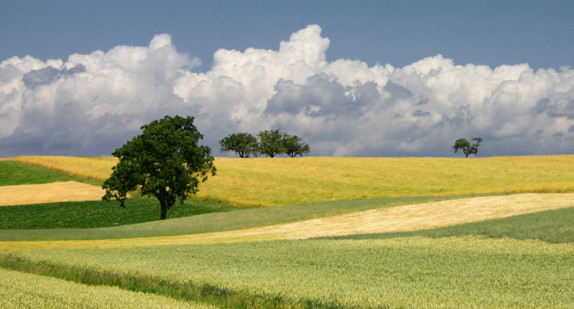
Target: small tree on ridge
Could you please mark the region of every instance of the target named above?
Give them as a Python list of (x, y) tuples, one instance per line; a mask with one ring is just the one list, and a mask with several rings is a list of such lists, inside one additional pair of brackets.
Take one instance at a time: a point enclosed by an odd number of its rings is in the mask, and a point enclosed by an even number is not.
[(249, 133), (233, 133), (219, 141), (220, 147), (220, 151), (233, 151), (242, 158), (248, 158), (250, 154), (257, 155), (258, 143), (256, 137)]
[(457, 153), (459, 149), (460, 150), (464, 153), (466, 158), (468, 158), (468, 156), (472, 154), (477, 155), (478, 149), (479, 146), (482, 141), (482, 138), (478, 137), (476, 137), (471, 140), (476, 142), (473, 144), (469, 144), (471, 143), (467, 140), (463, 138), (458, 139), (452, 147), (455, 153)]
[(260, 141), (259, 144), (259, 148), (258, 152), (266, 155), (272, 158), (277, 155), (285, 152), (285, 146), (283, 142), (283, 134), (278, 130), (267, 130), (259, 132), (258, 136)]
[(295, 135), (291, 136), (286, 134), (284, 134), (284, 139), (283, 141), (285, 149), (285, 153), (291, 157), (293, 158), (297, 156), (297, 155), (301, 156), (305, 155), (309, 153), (310, 149), (309, 145), (303, 142), (301, 138)]

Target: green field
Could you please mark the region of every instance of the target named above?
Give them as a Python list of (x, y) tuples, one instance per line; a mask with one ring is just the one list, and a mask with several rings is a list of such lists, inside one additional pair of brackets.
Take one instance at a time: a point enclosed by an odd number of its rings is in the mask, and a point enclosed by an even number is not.
[(34, 261), (45, 261), (70, 267), (86, 268), (113, 274), (159, 278), (171, 282), (186, 282), (223, 288), (242, 294), (280, 296), (288, 303), (297, 302), (335, 303), (342, 306), (373, 307), (447, 307), (470, 308), (480, 306), (491, 308), (510, 307), (529, 307), (533, 308), (566, 307), (574, 303), (574, 292), (571, 284), (574, 280), (574, 245), (552, 245), (537, 241), (496, 240), (473, 237), (457, 237), (436, 239), (404, 237), (387, 240), (318, 240), (266, 242), (262, 243), (146, 247), (140, 248), (75, 250), (20, 251), (16, 255)]
[(13, 309), (26, 308), (43, 308), (47, 309), (60, 308), (148, 308), (187, 308), (206, 309), (217, 307), (201, 304), (196, 304), (189, 302), (178, 301), (171, 298), (137, 292), (131, 292), (115, 287), (90, 286), (43, 276), (7, 270), (0, 268), (0, 307)]
[(78, 180), (79, 178), (75, 177), (59, 172), (18, 162), (6, 161), (0, 161), (0, 186), (5, 186), (29, 184), (42, 184), (63, 181)]
[[(81, 229), (120, 226), (158, 220), (159, 214), (157, 201), (153, 199), (131, 199), (125, 203), (125, 208), (120, 207), (118, 203), (102, 201), (68, 202), (63, 202), (29, 205), (7, 206), (0, 207), (0, 230), (19, 229), (65, 229), (76, 228)], [(207, 213), (232, 211), (238, 208), (230, 205), (200, 200), (194, 200), (181, 203), (177, 203), (170, 209), (168, 218), (174, 218), (187, 217)]]
[[(169, 210), (170, 220), (158, 221), (159, 206), (153, 199), (128, 199), (127, 210), (120, 209), (117, 203), (77, 202), (0, 207), (0, 296), (0, 307), (78, 307), (82, 302), (97, 307), (108, 307), (107, 302), (123, 300), (121, 307), (158, 307), (158, 302), (167, 307), (188, 306), (192, 308), (211, 306), (230, 308), (570, 308), (574, 302), (574, 201), (571, 194), (553, 194), (552, 199), (564, 198), (561, 208), (504, 217), (505, 211), (520, 212), (522, 205), (509, 193), (526, 192), (572, 192), (574, 188), (574, 156), (550, 156), (474, 159), (410, 158), (364, 158), (240, 159), (217, 159), (218, 174), (199, 188), (205, 193)], [(514, 201), (512, 205), (498, 205), (502, 217), (489, 220), (407, 231), (292, 240), (265, 237), (265, 231), (281, 230), (283, 226), (298, 227), (303, 236), (308, 222), (323, 222), (325, 229), (335, 228), (335, 223), (365, 225), (361, 220), (340, 221), (366, 212), (401, 209), (402, 218), (415, 218), (421, 209), (429, 212), (424, 220), (439, 219), (443, 205), (451, 210), (490, 193), (492, 201)], [(81, 173), (69, 173), (93, 181), (97, 176), (79, 176), (91, 167), (103, 173), (102, 162), (109, 165), (109, 159), (50, 157), (52, 176), (42, 176), (38, 156), (33, 169), (23, 165), (19, 179), (26, 179), (38, 174), (37, 183), (60, 181), (59, 177), (70, 177), (53, 162), (93, 162)], [(10, 180), (9, 185), (25, 184), (25, 180)], [(476, 209), (477, 215), (489, 209), (483, 205)], [(208, 240), (222, 232), (220, 242)], [(8, 168), (5, 161), (0, 161), (0, 170)], [(538, 195), (542, 202), (552, 195)], [(244, 234), (255, 229), (261, 234)], [(106, 299), (98, 299), (101, 294), (111, 295)]]

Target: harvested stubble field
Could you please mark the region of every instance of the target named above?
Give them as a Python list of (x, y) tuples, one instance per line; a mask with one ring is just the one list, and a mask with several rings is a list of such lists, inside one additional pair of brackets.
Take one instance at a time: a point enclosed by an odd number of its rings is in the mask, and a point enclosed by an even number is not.
[(6, 186), (0, 186), (0, 206), (13, 205), (21, 205), (73, 201), (79, 201), (100, 200), (105, 192), (101, 188), (93, 185), (70, 181), (68, 182), (60, 182), (45, 184), (24, 185)]
[[(219, 174), (200, 186), (201, 199), (232, 202), (237, 205), (277, 206), (273, 207), (245, 209), (115, 227), (65, 230), (0, 230), (0, 266), (79, 282), (103, 284), (229, 308), (310, 308), (405, 308), (453, 307), (460, 308), (565, 308), (574, 303), (574, 242), (574, 231), (570, 223), (574, 217), (574, 193), (556, 193), (574, 191), (574, 156), (477, 158), (473, 159), (409, 158), (375, 158), (215, 159)], [(111, 168), (114, 159), (50, 157), (52, 170), (74, 169), (74, 162), (100, 171)], [(42, 157), (15, 158), (44, 167)], [(11, 273), (5, 277), (23, 281), (36, 279)], [(0, 278), (0, 293), (11, 293), (8, 286)], [(500, 193), (493, 196), (453, 196), (478, 193), (483, 194)], [(346, 239), (312, 239), (343, 235)], [(84, 171), (90, 178), (97, 179), (96, 172)], [(65, 294), (53, 297), (57, 302), (69, 295)], [(81, 164), (85, 160), (95, 160), (89, 164)]]

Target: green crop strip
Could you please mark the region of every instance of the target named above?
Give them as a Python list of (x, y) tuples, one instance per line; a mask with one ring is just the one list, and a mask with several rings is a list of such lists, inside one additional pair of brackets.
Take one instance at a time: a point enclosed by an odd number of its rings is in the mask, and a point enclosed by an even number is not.
[(274, 296), (262, 294), (252, 294), (247, 291), (236, 291), (207, 284), (198, 285), (190, 282), (181, 282), (142, 275), (122, 274), (72, 266), (60, 265), (44, 262), (35, 262), (7, 254), (0, 254), (0, 267), (7, 269), (53, 277), (89, 285), (115, 286), (125, 290), (137, 292), (150, 293), (176, 299), (213, 305), (223, 308), (268, 308), (272, 309), (289, 308), (295, 309), (302, 308), (323, 308), (328, 309), (349, 308), (334, 303), (326, 304), (320, 301), (300, 299), (294, 300), (279, 296)]
[(0, 268), (0, 308), (21, 309), (33, 308), (42, 309), (65, 308), (69, 309), (100, 308), (123, 308), (127, 309), (154, 308), (163, 308), (178, 309), (182, 308), (201, 309), (216, 309), (213, 306), (175, 299), (153, 294), (129, 291), (109, 286), (92, 286), (47, 276), (38, 275)]
[[(0, 207), (0, 229), (49, 229), (76, 228), (80, 229), (119, 226), (159, 220), (160, 214), (159, 205), (156, 199), (131, 199), (126, 202), (125, 208), (118, 207), (118, 203), (101, 201), (71, 202), (66, 202), (30, 205), (6, 206)], [(182, 203), (176, 203), (168, 213), (168, 218), (177, 218), (215, 212), (224, 212), (239, 209), (234, 206), (208, 201), (195, 200)]]
[(473, 236), (434, 239), (415, 237), (375, 240), (314, 240), (206, 245), (187, 245), (110, 249), (75, 249), (26, 251), (10, 252), (16, 256), (36, 263), (43, 262), (116, 275), (120, 278), (154, 278), (168, 282), (192, 282), (200, 287), (205, 285), (224, 289), (230, 293), (246, 290), (248, 295), (265, 295), (265, 298), (286, 297), (285, 303), (314, 300), (319, 304), (337, 304), (344, 307), (435, 308), (439, 307), (460, 308), (552, 308), (569, 307), (574, 301), (574, 295), (571, 284), (574, 279), (574, 247), (569, 244), (551, 244), (533, 240), (489, 239)]
[(0, 186), (5, 186), (29, 184), (42, 184), (60, 181), (84, 181), (79, 178), (63, 173), (54, 171), (39, 167), (17, 162), (4, 161), (0, 161)]

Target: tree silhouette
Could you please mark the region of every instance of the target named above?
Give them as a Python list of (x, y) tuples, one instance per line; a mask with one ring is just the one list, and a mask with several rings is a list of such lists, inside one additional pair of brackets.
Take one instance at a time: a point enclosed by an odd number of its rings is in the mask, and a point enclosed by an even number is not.
[(457, 140), (456, 141), (452, 148), (453, 148), (455, 153), (457, 153), (460, 149), (464, 153), (466, 158), (468, 158), (468, 156), (472, 154), (476, 155), (478, 152), (478, 148), (481, 142), (482, 142), (482, 138), (478, 137), (472, 138), (473, 139), (471, 140), (476, 142), (472, 145), (467, 139), (461, 138)]
[(310, 149), (309, 145), (303, 142), (301, 138), (295, 135), (291, 136), (284, 133), (284, 137), (283, 141), (285, 149), (286, 154), (293, 158), (293, 157), (305, 155), (309, 153)]
[(160, 219), (166, 219), (168, 211), (178, 198), (183, 202), (189, 193), (194, 194), (198, 191), (198, 183), (207, 180), (208, 174), (215, 175), (214, 159), (210, 154), (210, 148), (205, 146), (198, 146), (198, 141), (203, 137), (193, 124), (193, 117), (166, 116), (162, 119), (153, 121), (141, 127), (143, 133), (135, 137), (120, 148), (116, 149), (112, 154), (119, 159), (109, 179), (105, 180), (101, 187), (106, 190), (103, 200), (118, 199), (123, 207), (128, 192), (138, 190), (144, 195), (156, 197), (160, 203), (161, 211)]
[(277, 155), (285, 152), (285, 146), (283, 142), (283, 134), (278, 130), (266, 130), (262, 131), (258, 134), (259, 140), (259, 153), (264, 154), (272, 158)]
[(250, 154), (257, 155), (258, 147), (258, 143), (256, 137), (249, 133), (234, 133), (224, 138), (219, 142), (220, 146), (220, 151), (233, 151), (242, 158), (249, 158)]

